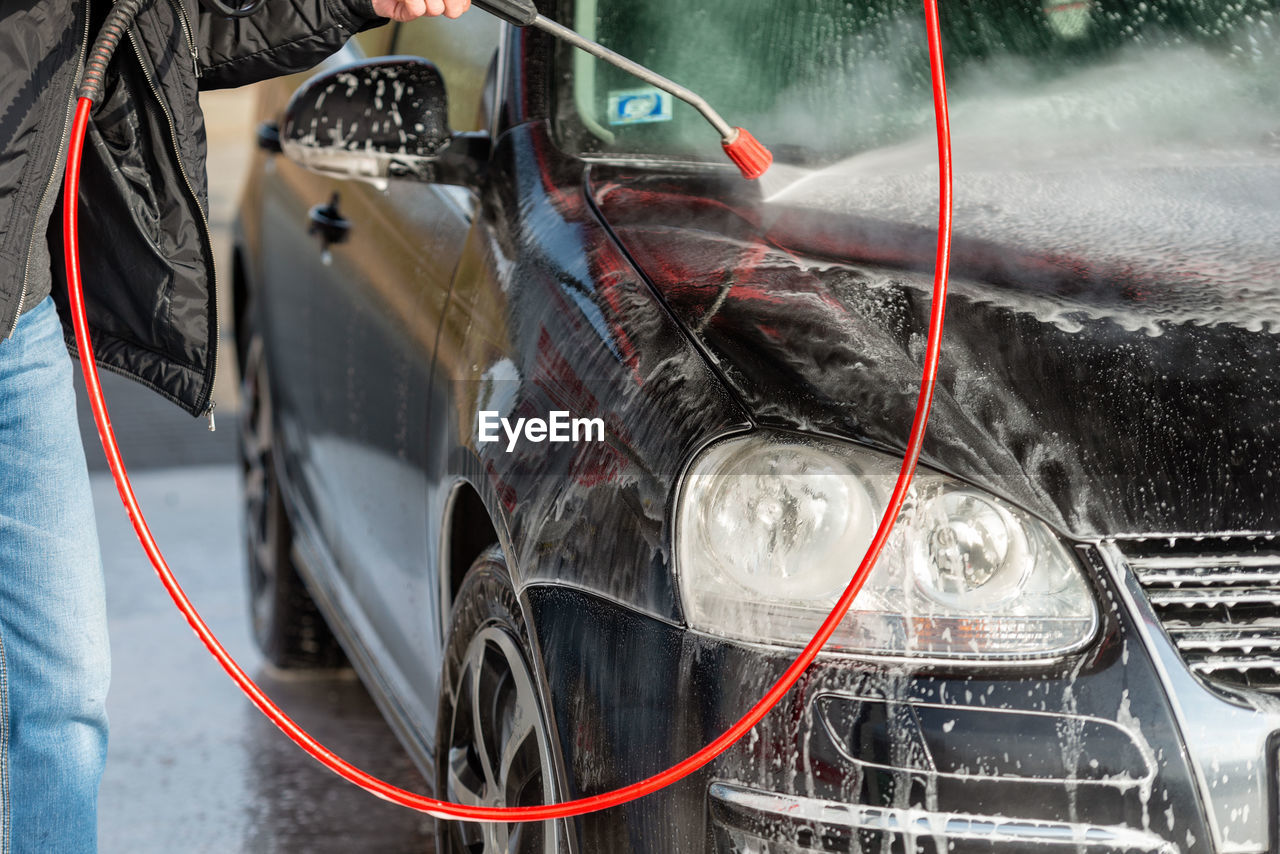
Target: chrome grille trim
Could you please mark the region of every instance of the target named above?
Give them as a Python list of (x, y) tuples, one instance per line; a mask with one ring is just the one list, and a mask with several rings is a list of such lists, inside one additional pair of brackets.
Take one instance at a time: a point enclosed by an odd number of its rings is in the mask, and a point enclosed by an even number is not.
[(1117, 542), (1153, 610), (1190, 670), (1212, 686), (1280, 694), (1280, 550), (1272, 539), (1260, 538), (1234, 538), (1223, 540), (1191, 541), (1174, 539), (1164, 541)]
[(1210, 629), (1196, 628), (1170, 628), (1166, 626), (1178, 649), (1184, 651), (1203, 651), (1211, 654), (1229, 649), (1238, 650), (1247, 654), (1259, 649), (1270, 650), (1280, 650), (1280, 638), (1272, 634), (1258, 633), (1245, 630)]
[(1135, 571), (1144, 585), (1233, 585), (1248, 584), (1267, 585), (1280, 588), (1280, 570), (1261, 570), (1241, 567), (1233, 568), (1169, 568), (1151, 569), (1135, 567)]
[(1192, 663), (1192, 671), (1210, 676), (1214, 676), (1229, 672), (1244, 673), (1251, 671), (1275, 671), (1280, 665), (1280, 658), (1273, 656), (1241, 656), (1232, 658), (1223, 656), (1211, 656)]
[(1129, 559), (1129, 565), (1141, 574), (1144, 570), (1155, 569), (1190, 569), (1232, 567), (1273, 567), (1280, 563), (1280, 556), (1266, 554), (1226, 555), (1202, 554), (1187, 556), (1170, 556), (1136, 557)]
[(1157, 609), (1167, 609), (1171, 606), (1178, 606), (1190, 608), (1210, 608), (1244, 604), (1268, 604), (1280, 609), (1280, 590), (1265, 589), (1261, 590), (1245, 587), (1182, 589), (1154, 589), (1144, 584), (1149, 598)]

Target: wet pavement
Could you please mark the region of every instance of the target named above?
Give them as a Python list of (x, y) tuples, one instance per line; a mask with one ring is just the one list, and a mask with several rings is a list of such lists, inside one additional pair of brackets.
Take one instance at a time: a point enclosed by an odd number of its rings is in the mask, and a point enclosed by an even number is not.
[[(327, 773), (296, 748), (248, 703), (194, 637), (159, 585), (131, 529), (105, 465), (81, 395), (81, 420), (91, 469), (106, 578), (113, 659), (113, 682), (108, 703), (111, 725), (109, 758), (100, 798), (100, 835), (103, 854), (333, 852), (430, 853), (432, 820), (382, 802)], [(301, 677), (275, 672), (264, 663), (250, 639), (239, 513), (239, 476), (235, 461), (236, 376), (230, 358), (219, 369), (217, 433), (139, 385), (114, 375), (103, 375), (104, 389), (141, 504), (177, 576), (211, 627), (248, 673), (293, 716), (323, 742), (358, 765), (398, 785), (425, 792), (426, 784), (397, 742), (361, 684), (349, 670)], [(237, 175), (247, 158), (249, 97), (235, 91), (208, 98), (213, 176)], [(228, 229), (239, 181), (223, 179), (211, 189), (211, 216), (220, 269), (228, 270)]]
[[(139, 547), (107, 474), (93, 475), (107, 585), (114, 672), (109, 704), (111, 731), (108, 765), (101, 791), (100, 834), (103, 854), (165, 852), (430, 852), (431, 820), (385, 803), (355, 789), (312, 763), (244, 699), (194, 636), (159, 585)], [(239, 478), (234, 466), (223, 465), (140, 471), (134, 484), (155, 534), (186, 591), (227, 648), (276, 701), (323, 742), (365, 769), (418, 792), (426, 786), (350, 670), (303, 677), (269, 673), (249, 636), (238, 510)]]

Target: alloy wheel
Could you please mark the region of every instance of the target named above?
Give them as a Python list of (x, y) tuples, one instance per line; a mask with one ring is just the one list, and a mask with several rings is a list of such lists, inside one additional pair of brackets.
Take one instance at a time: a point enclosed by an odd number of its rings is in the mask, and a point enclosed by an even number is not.
[[(450, 801), (475, 806), (519, 806), (543, 804), (549, 794), (553, 777), (549, 740), (540, 715), (533, 680), (516, 640), (500, 626), (487, 625), (472, 637), (458, 671), (447, 745), (446, 794)], [(558, 822), (517, 823), (450, 823), (447, 833), (451, 849), (470, 854), (554, 854), (558, 849)]]

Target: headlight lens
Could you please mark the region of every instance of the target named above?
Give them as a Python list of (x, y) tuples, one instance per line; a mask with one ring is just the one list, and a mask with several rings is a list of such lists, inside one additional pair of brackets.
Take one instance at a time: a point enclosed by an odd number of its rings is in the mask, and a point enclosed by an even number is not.
[[(692, 627), (728, 637), (783, 644), (806, 644), (847, 584), (868, 546), (894, 486), (900, 460), (858, 447), (791, 437), (755, 434), (718, 443), (696, 459), (683, 486), (677, 513), (677, 557), (682, 599)], [(1042, 658), (1081, 648), (1093, 636), (1098, 620), (1095, 598), (1070, 550), (1046, 525), (991, 495), (921, 467), (917, 473), (896, 530), (828, 649), (858, 653), (959, 658)]]

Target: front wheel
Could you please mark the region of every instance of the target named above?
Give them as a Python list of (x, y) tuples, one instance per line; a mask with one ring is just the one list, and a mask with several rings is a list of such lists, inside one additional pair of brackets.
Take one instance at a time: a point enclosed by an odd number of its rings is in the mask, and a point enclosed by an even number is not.
[[(468, 572), (456, 600), (447, 644), (441, 694), (436, 756), (437, 790), (447, 801), (476, 806), (527, 806), (549, 802), (555, 792), (550, 733), (539, 701), (525, 640), (527, 632), (501, 550), (496, 548), (481, 556)], [(439, 821), (437, 835), (439, 854), (554, 854), (560, 849), (560, 824), (554, 821), (506, 824)]]

